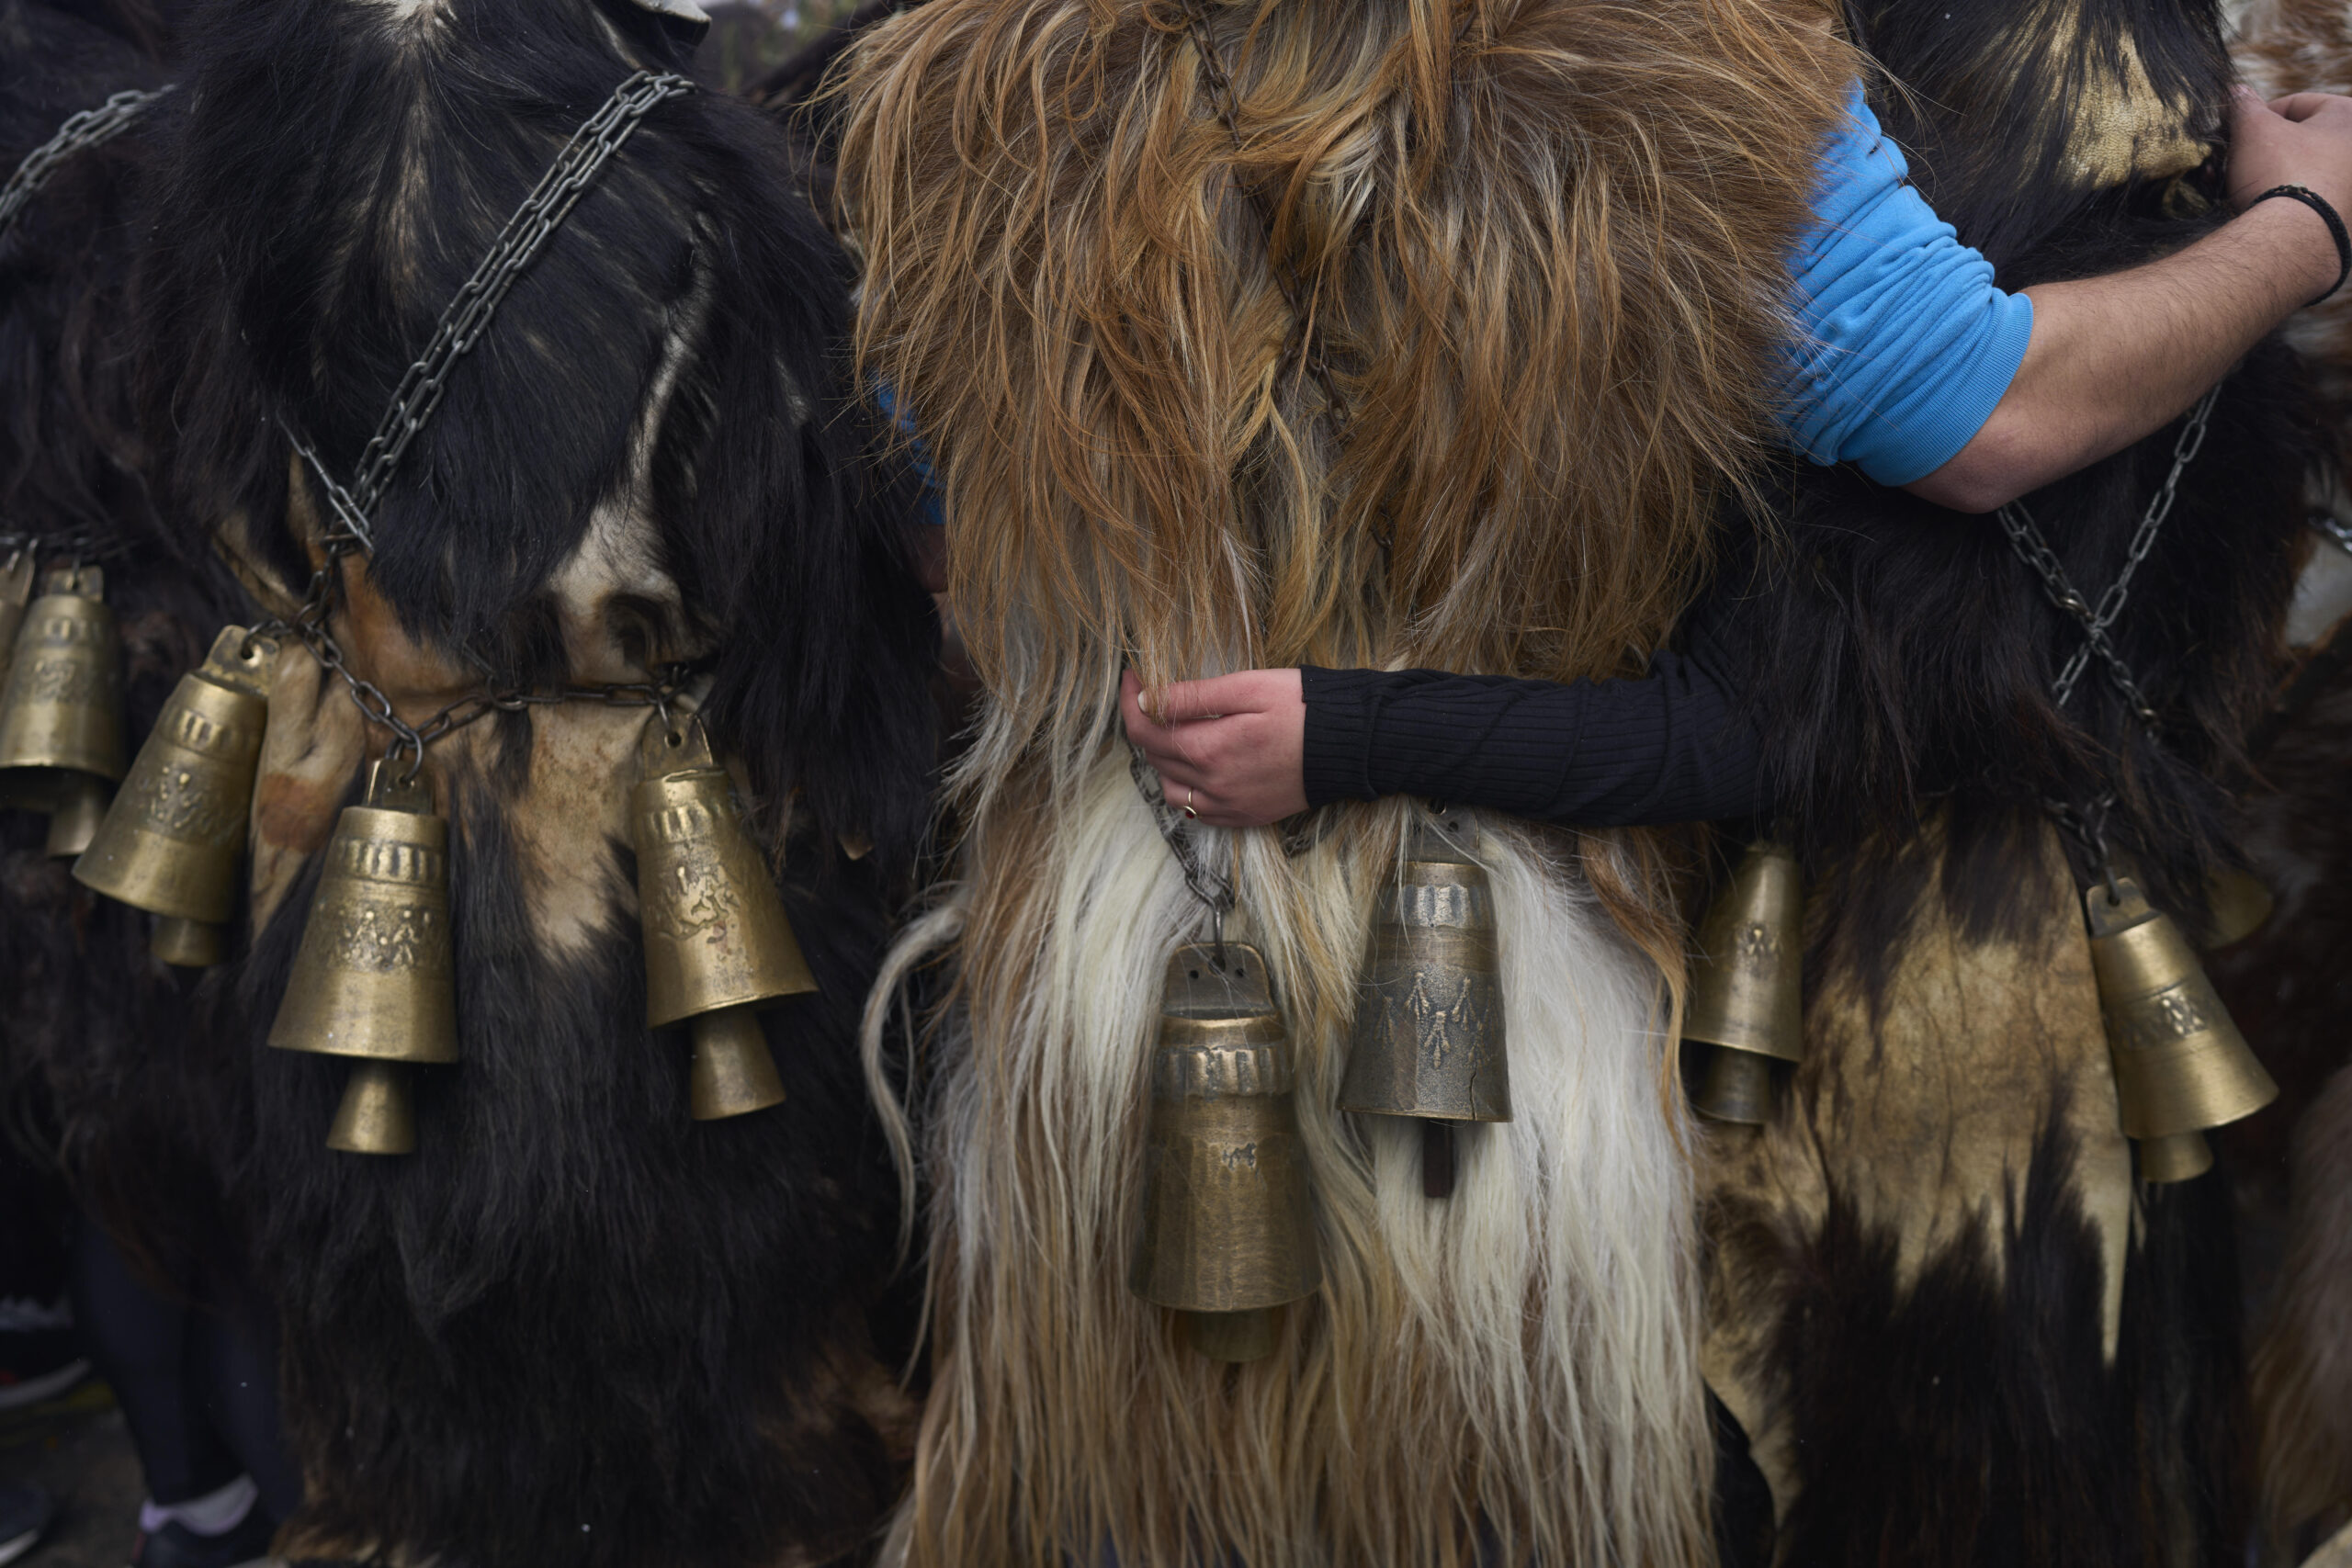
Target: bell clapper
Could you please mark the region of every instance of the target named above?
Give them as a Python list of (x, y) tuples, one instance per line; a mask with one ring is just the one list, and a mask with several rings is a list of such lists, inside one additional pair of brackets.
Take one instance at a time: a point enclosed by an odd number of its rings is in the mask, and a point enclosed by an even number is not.
[(226, 956), (226, 931), (220, 925), (173, 916), (159, 916), (155, 919), (151, 939), (151, 952), (160, 961), (174, 967), (202, 968), (220, 964)]
[(1420, 1118), (1422, 1194), (1426, 1199), (1442, 1200), (1451, 1198), (1456, 1186), (1458, 1152), (1453, 1124), (1450, 1122), (1432, 1118)]
[(694, 1049), (690, 1078), (690, 1115), (696, 1121), (718, 1120), (752, 1112), (782, 1102), (786, 1095), (760, 1021), (752, 1008), (740, 1005), (694, 1016), (688, 1022)]
[(417, 1146), (414, 1116), (405, 1068), (397, 1062), (365, 1058), (353, 1061), (345, 1089), (326, 1139), (327, 1147), (344, 1152), (376, 1155), (406, 1155)]
[(97, 835), (107, 810), (109, 792), (105, 780), (87, 773), (64, 773), (57, 787), (45, 850), (51, 858), (76, 858), (88, 849)]
[(1263, 1359), (1274, 1353), (1278, 1337), (1277, 1307), (1229, 1312), (1180, 1312), (1178, 1315), (1183, 1337), (1194, 1351), (1208, 1359), (1231, 1363), (1245, 1363)]

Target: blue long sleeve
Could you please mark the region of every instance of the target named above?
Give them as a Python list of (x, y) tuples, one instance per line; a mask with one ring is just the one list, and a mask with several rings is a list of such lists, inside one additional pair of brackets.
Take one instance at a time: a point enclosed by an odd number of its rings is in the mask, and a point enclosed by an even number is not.
[(1856, 86), (1848, 119), (1823, 148), (1813, 228), (1791, 260), (1802, 340), (1789, 346), (1784, 426), (1791, 445), (1818, 463), (1853, 462), (1874, 481), (1892, 486), (1906, 485), (1943, 466), (1977, 433), (2015, 378), (2033, 325), (2030, 300), (1996, 288), (1990, 263), (1959, 240), (1910, 184), (1903, 151), (1884, 136)]

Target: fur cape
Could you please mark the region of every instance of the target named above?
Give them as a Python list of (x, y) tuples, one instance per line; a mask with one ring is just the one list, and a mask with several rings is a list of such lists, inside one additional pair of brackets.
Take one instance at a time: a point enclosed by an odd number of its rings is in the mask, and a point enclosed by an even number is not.
[[(419, 1152), (368, 1159), (322, 1146), (345, 1065), (265, 1048), (339, 807), (385, 739), (300, 647), (281, 656), (254, 813), (252, 943), (212, 990), (212, 1025), (245, 1056), (252, 1091), (230, 1143), (284, 1314), (287, 1419), (311, 1496), (279, 1544), (291, 1554), (468, 1564), (769, 1564), (855, 1553), (898, 1490), (910, 1407), (894, 1381), (906, 1335), (888, 1316), (896, 1194), (857, 1080), (854, 1021), (927, 813), (933, 622), (902, 559), (908, 496), (841, 397), (849, 323), (844, 261), (787, 178), (782, 137), (752, 107), (697, 92), (654, 109), (505, 299), (376, 512), (374, 557), (350, 562), (334, 629), (351, 664), (416, 720), (472, 689), (637, 681), (672, 660), (706, 665), (713, 739), (736, 756), (820, 991), (763, 1014), (790, 1096), (781, 1107), (715, 1124), (688, 1120), (684, 1031), (649, 1032), (627, 807), (648, 710), (577, 703), (490, 716), (431, 747), (426, 770), (450, 828), (460, 1066), (417, 1071)], [(345, 476), (435, 320), (573, 130), (634, 70), (683, 70), (693, 33), (627, 0), (233, 0), (201, 11), (143, 288), (156, 429), (174, 433), (182, 523), (228, 553), (265, 608), (285, 614), (312, 571), (320, 519), (281, 421)]]
[[(168, 529), (133, 408), (130, 276), (159, 139), (152, 123), (136, 123), (108, 142), (73, 155), (34, 197), (0, 249), (0, 558), (28, 544), (42, 574), (76, 559), (97, 563), (124, 642), (128, 736), (135, 747), (180, 677), (200, 660), (236, 591), (226, 572)], [(114, 1230), (131, 1257), (218, 1246), (205, 1111), (213, 1101), (201, 1039), (189, 1029), (189, 981), (149, 955), (149, 919), (71, 880), (72, 862), (45, 854), (46, 818), (15, 811), (0, 814), (0, 965), (11, 999), (0, 1021), (0, 1092), (9, 1133), (34, 1145), (40, 1162), (62, 1167), (77, 1199)], [(89, 6), (12, 0), (0, 6), (0, 170), (11, 171), (71, 117), (125, 89), (152, 90), (164, 82), (165, 28), (142, 5)]]
[[(2041, 803), (2117, 795), (2108, 839), (2193, 938), (2205, 928), (2208, 874), (2241, 861), (2229, 788), (2243, 777), (2242, 739), (2265, 694), (2312, 451), (2297, 366), (2275, 342), (2257, 348), (2225, 380), (2205, 440), (2113, 635), (2164, 719), (2161, 740), (2143, 732), (2096, 666), (2062, 713), (2048, 688), (2079, 638), (1990, 517), (1958, 517), (1838, 471), (1806, 475), (1793, 486), (1787, 547), (1757, 569), (1743, 599), (1760, 719), (1809, 870), (1806, 1056), (1773, 1124), (1713, 1137), (1708, 1375), (1738, 1418), (1771, 1490), (1779, 1523), (1747, 1546), (1751, 1561), (2071, 1564), (2213, 1562), (2236, 1551), (2245, 1520), (2235, 1456), (2240, 1332), (2225, 1174), (2172, 1187), (2136, 1186), (2119, 1120), (2076, 889), (2088, 870), (2050, 828)], [(2120, 0), (1947, 6), (1885, 0), (1859, 8), (1860, 40), (1890, 74), (1874, 101), (1937, 210), (1990, 257), (2005, 288), (2119, 269), (2190, 242), (2222, 216), (2209, 153), (2232, 80), (2211, 6)], [(2174, 460), (2177, 424), (2026, 500), (2083, 592), (2104, 592)]]
[[(1709, 1429), (1696, 1370), (1686, 1129), (1666, 1070), (1682, 953), (1652, 840), (1487, 823), (1479, 850), (1496, 886), (1517, 1121), (1469, 1130), (1451, 1201), (1419, 1195), (1416, 1129), (1334, 1109), (1373, 897), (1395, 868), (1408, 803), (1337, 810), (1312, 851), (1286, 859), (1273, 832), (1198, 834), (1240, 891), (1228, 933), (1266, 952), (1292, 1039), (1326, 1275), (1267, 1360), (1233, 1370), (1195, 1357), (1124, 1282), (1136, 1233), (1146, 1079), (1167, 949), (1205, 926), (1130, 778), (1113, 709), (1123, 665), (1149, 682), (1279, 663), (1419, 664), (1565, 678), (1612, 672), (1652, 649), (1681, 605), (1718, 501), (1754, 464), (1769, 426), (1764, 361), (1786, 328), (1784, 256), (1803, 221), (1815, 151), (1855, 65), (1815, 12), (1758, 0), (1621, 6), (1572, 0), (1250, 0), (1202, 6), (1238, 100), (1227, 127), (1181, 6), (1132, 0), (933, 0), (862, 39), (849, 71), (840, 189), (865, 259), (863, 360), (915, 412), (946, 496), (952, 604), (988, 692), (953, 787), (965, 827), (953, 882), (897, 948), (888, 983), (937, 959), (949, 999), (931, 1017), (924, 1100), (936, 1381), (893, 1551), (920, 1564), (1118, 1562), (1689, 1563), (1705, 1557)], [(1295, 352), (1294, 299), (1313, 327)]]

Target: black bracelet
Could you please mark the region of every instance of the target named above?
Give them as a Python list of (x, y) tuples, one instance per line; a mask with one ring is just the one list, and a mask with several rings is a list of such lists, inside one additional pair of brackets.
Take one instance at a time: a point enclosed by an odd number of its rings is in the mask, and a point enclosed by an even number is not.
[(2260, 194), (2246, 205), (2248, 209), (2263, 201), (2276, 197), (2293, 199), (2305, 205), (2318, 214), (2325, 223), (2334, 241), (2339, 260), (2339, 273), (2335, 284), (2308, 305), (2316, 305), (2334, 296), (2352, 275), (2352, 236), (2343, 220), (2330, 203), (2305, 186), (2289, 184), (2278, 186)]

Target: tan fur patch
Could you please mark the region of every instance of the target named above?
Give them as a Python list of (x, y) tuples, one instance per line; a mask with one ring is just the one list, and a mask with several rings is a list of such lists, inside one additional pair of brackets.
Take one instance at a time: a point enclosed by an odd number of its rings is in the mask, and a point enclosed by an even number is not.
[(2056, 1096), (2067, 1100), (2066, 1129), (2079, 1150), (2072, 1195), (2103, 1238), (2103, 1350), (2111, 1360), (2120, 1333), (2124, 1262), (2133, 1226), (2131, 1152), (2123, 1136), (2080, 905), (2053, 832), (2045, 833), (2041, 865), (2021, 870), (2017, 901), (2039, 914), (2031, 933), (2016, 943), (1971, 944), (1951, 926), (1934, 886), (1915, 910), (1878, 1025), (1851, 977), (1837, 977), (1808, 1005), (1804, 1053), (1788, 1110), (1761, 1130), (1720, 1129), (1711, 1134), (1702, 1183), (1711, 1203), (1773, 1214), (1778, 1236), (1719, 1235), (1711, 1253), (1705, 1366), (1708, 1382), (1743, 1426), (1783, 1517), (1796, 1495), (1798, 1472), (1786, 1413), (1791, 1393), (1770, 1348), (1790, 1287), (1778, 1260), (1821, 1231), (1831, 1189), (1856, 1205), (1863, 1226), (1896, 1239), (1899, 1286), (1907, 1289), (1924, 1265), (1973, 1229), (1995, 1241), (1990, 1260), (2000, 1269), (1999, 1237)]

